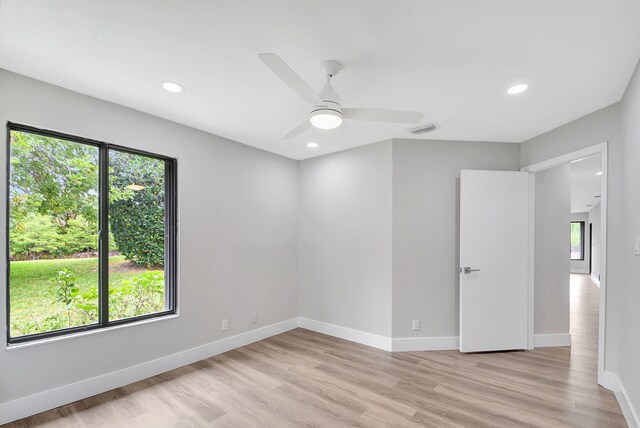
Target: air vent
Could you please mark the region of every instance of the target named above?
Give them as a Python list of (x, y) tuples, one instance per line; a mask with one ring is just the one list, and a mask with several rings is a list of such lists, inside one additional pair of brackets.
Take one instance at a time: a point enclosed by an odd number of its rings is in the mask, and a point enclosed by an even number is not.
[(421, 126), (409, 129), (409, 132), (414, 135), (419, 135), (430, 132), (434, 131), (440, 128), (440, 126), (435, 122)]

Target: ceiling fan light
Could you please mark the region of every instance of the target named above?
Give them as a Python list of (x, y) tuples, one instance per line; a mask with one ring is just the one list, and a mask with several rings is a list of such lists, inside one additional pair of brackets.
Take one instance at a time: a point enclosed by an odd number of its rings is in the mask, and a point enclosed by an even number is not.
[(318, 110), (310, 115), (309, 121), (314, 127), (327, 130), (336, 128), (340, 126), (343, 122), (342, 115), (338, 112), (331, 110)]

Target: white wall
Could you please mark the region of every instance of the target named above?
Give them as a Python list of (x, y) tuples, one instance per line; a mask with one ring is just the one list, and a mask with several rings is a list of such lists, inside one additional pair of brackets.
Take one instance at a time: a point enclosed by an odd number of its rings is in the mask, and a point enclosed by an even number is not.
[(569, 334), (569, 325), (570, 303), (569, 297), (570, 261), (569, 255), (571, 194), (571, 166), (567, 164), (538, 172), (535, 176), (535, 259), (534, 334)]
[[(394, 139), (393, 148), (393, 337), (425, 337), (458, 336), (459, 246), (459, 178), (461, 169), (519, 170), (519, 144), (500, 143)], [(417, 332), (411, 329), (412, 319), (421, 319), (421, 328)]]
[(598, 281), (600, 280), (601, 270), (601, 254), (602, 256), (601, 247), (601, 204), (599, 203), (590, 210), (588, 214), (588, 224), (592, 224), (592, 259), (591, 274), (595, 276)]
[(620, 257), (625, 269), (623, 279), (618, 285), (621, 290), (623, 304), (619, 305), (616, 309), (622, 312), (619, 364), (619, 375), (625, 386), (630, 400), (640, 417), (640, 280), (640, 257), (633, 254), (634, 236), (640, 236), (640, 161), (640, 69), (636, 68), (632, 81), (625, 94), (622, 104), (623, 160), (622, 159), (623, 181), (621, 189), (623, 204), (622, 222), (624, 229), (624, 233), (616, 244), (621, 247)]
[(387, 337), (391, 337), (392, 207), (392, 142), (386, 141), (299, 162), (299, 207), (299, 312), (302, 317)]
[[(10, 351), (0, 348), (0, 403), (59, 386), (142, 363), (258, 327), (297, 316), (296, 275), (297, 238), (295, 229), (297, 204), (297, 162), (126, 108), (4, 71), (0, 69), (0, 121), (3, 127), (7, 120), (82, 136), (178, 158), (179, 230), (179, 270), (178, 283), (180, 316), (174, 319), (92, 334)], [(2, 137), (0, 152), (0, 200), (6, 201), (6, 139)], [(0, 306), (0, 331), (5, 332), (5, 295), (3, 291)], [(229, 318), (229, 331), (222, 333), (220, 327), (221, 318)], [(258, 312), (258, 325), (250, 325), (250, 313)], [(0, 277), (5, 277), (6, 266), (3, 258), (0, 270)], [(3, 208), (0, 212), (0, 224), (7, 224)], [(1, 242), (6, 242), (5, 227), (0, 229)]]
[(608, 207), (607, 216), (608, 220), (607, 295), (605, 362), (605, 369), (617, 373), (621, 319), (620, 311), (614, 309), (626, 305), (622, 286), (626, 282), (622, 254), (623, 227), (622, 222), (622, 158), (621, 113), (620, 104), (615, 104), (598, 111), (541, 135), (521, 144), (521, 166), (527, 166), (587, 147), (608, 141)]
[(584, 260), (570, 260), (570, 269), (571, 273), (589, 273), (589, 258), (590, 254), (589, 241), (589, 213), (571, 213), (571, 222), (578, 221), (582, 221), (585, 223), (584, 234)]

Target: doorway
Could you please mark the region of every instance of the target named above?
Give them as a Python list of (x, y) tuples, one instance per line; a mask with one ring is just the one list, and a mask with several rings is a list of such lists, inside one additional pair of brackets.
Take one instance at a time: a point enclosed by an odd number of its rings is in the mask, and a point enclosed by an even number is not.
[[(584, 271), (584, 278), (588, 278), (590, 272), (598, 266), (599, 289), (594, 291), (598, 297), (596, 304), (598, 309), (597, 320), (597, 382), (602, 385), (604, 381), (604, 361), (606, 290), (606, 245), (607, 185), (607, 142), (599, 144), (522, 168), (522, 170), (533, 174), (530, 196), (530, 226), (531, 236), (534, 236), (536, 224), (535, 174), (555, 167), (579, 162), (595, 155), (599, 155), (600, 170), (596, 171), (600, 180), (600, 193), (591, 195), (594, 200), (598, 199), (600, 203), (584, 203), (584, 205), (600, 205), (599, 218), (594, 218), (589, 222), (594, 225), (593, 229), (598, 228), (600, 247), (598, 254), (591, 255), (591, 269), (585, 262)], [(535, 243), (530, 241), (529, 250), (529, 298), (528, 347), (533, 349), (535, 336), (534, 326), (535, 320), (535, 269), (536, 263)], [(567, 232), (570, 227), (567, 223)], [(571, 237), (567, 236), (567, 241)]]

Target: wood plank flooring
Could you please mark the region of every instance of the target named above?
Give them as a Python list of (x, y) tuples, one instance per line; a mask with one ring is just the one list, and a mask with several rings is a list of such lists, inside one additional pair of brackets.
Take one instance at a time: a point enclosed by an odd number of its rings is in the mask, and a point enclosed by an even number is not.
[(621, 427), (626, 425), (614, 395), (596, 384), (598, 290), (585, 274), (572, 276), (571, 316), (574, 344), (572, 348), (543, 348), (532, 351), (476, 354), (462, 354), (457, 351), (390, 353), (301, 329), (297, 329), (170, 372), (31, 417), (8, 425), (14, 427), (344, 427), (352, 426), (439, 427), (459, 426), (472, 427)]

